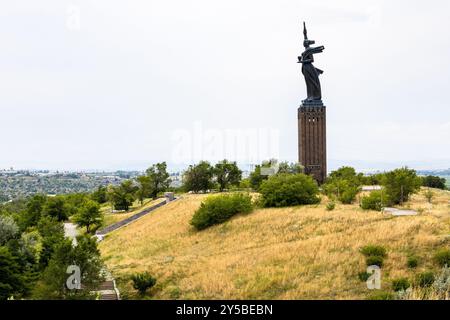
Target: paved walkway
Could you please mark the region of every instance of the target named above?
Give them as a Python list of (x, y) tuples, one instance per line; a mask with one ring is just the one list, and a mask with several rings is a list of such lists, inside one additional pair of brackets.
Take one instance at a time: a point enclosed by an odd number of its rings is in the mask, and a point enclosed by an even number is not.
[(76, 245), (77, 243), (76, 236), (78, 235), (78, 231), (76, 225), (72, 223), (68, 222), (70, 223), (64, 223), (64, 229), (65, 237), (68, 238), (72, 239), (73, 245)]
[(386, 213), (390, 214), (394, 216), (413, 216), (418, 214), (417, 211), (411, 210), (404, 210), (395, 208), (391, 208), (387, 207), (383, 209), (383, 212)]
[[(127, 225), (142, 217), (155, 210), (165, 205), (170, 201), (166, 200), (147, 208), (134, 215), (123, 220), (108, 226), (100, 230), (96, 231), (96, 236), (100, 239), (98, 240), (102, 240), (103, 236), (111, 232)], [(173, 201), (177, 200), (179, 198), (175, 198)]]

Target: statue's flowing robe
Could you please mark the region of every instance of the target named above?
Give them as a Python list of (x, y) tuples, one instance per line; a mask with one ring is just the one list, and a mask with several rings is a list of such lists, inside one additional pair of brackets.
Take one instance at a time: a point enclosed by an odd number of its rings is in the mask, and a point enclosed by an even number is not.
[(302, 68), (302, 72), (305, 78), (307, 89), (307, 100), (321, 100), (321, 87), (319, 79), (319, 75), (323, 73), (323, 71), (314, 67), (312, 63), (314, 61), (313, 53), (319, 53), (320, 48), (308, 48), (302, 55), (302, 60), (312, 60), (312, 62), (303, 63)]

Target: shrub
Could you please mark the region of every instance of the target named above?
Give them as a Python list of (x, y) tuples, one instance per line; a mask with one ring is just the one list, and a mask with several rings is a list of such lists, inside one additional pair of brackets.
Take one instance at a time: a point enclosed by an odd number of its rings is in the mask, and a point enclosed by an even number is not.
[(380, 256), (370, 256), (366, 258), (366, 262), (367, 266), (378, 265), (376, 266), (382, 267), (384, 258)]
[(248, 213), (253, 210), (253, 206), (251, 196), (247, 194), (235, 193), (235, 194), (212, 196), (208, 197), (205, 201), (201, 203), (200, 208), (195, 212), (193, 217), (190, 222), (197, 230), (201, 230), (213, 225), (222, 223), (228, 220), (233, 216), (239, 213)]
[(409, 256), (407, 260), (407, 264), (408, 268), (411, 268), (412, 269), (417, 267), (419, 263), (419, 258), (415, 256)]
[(140, 273), (132, 275), (131, 279), (133, 282), (133, 288), (139, 291), (139, 292), (142, 296), (147, 290), (148, 289), (152, 287), (156, 284), (156, 279), (151, 276), (148, 272), (143, 272), (145, 273)]
[(436, 276), (432, 287), (433, 287), (434, 290), (441, 298), (443, 300), (447, 298), (448, 300), (448, 295), (450, 291), (450, 268), (448, 267), (444, 267), (438, 275)]
[(368, 245), (361, 248), (360, 251), (364, 256), (368, 257), (373, 256), (377, 256), (383, 258), (385, 258), (387, 255), (386, 249), (384, 247), (376, 245)]
[(371, 275), (371, 274), (365, 271), (363, 272), (358, 273), (358, 277), (361, 282), (366, 282), (369, 278)]
[(423, 272), (419, 274), (418, 274), (416, 278), (416, 285), (420, 287), (428, 287), (432, 285), (434, 281), (434, 273), (432, 272)]
[(400, 278), (392, 280), (392, 289), (397, 292), (398, 291), (404, 291), (410, 287), (410, 283), (408, 279), (406, 278)]
[(363, 197), (361, 201), (361, 208), (365, 210), (372, 210), (381, 211), (383, 206), (382, 196), (382, 192), (377, 190), (371, 192), (370, 195)]
[(343, 204), (352, 204), (354, 201), (359, 191), (359, 187), (356, 187), (352, 186), (354, 187), (349, 187), (342, 192), (338, 198)]
[(428, 203), (431, 203), (434, 196), (434, 192), (430, 190), (426, 190), (424, 193), (425, 198), (427, 199)]
[(379, 291), (372, 294), (372, 295), (368, 297), (368, 300), (392, 300), (394, 299), (394, 295), (391, 293), (389, 292)]
[(313, 178), (304, 174), (298, 174), (294, 175), (290, 174), (280, 174), (278, 175), (272, 176), (267, 180), (263, 181), (260, 187), (260, 192), (262, 196), (262, 202), (264, 207), (280, 207), (309, 204), (315, 204), (320, 202), (320, 198), (318, 196), (319, 190), (317, 184), (313, 179)]
[(434, 259), (441, 267), (450, 266), (450, 250), (448, 249), (442, 249), (438, 251), (437, 251), (434, 256)]
[(333, 201), (331, 201), (327, 203), (326, 208), (327, 211), (331, 211), (335, 209), (335, 202)]

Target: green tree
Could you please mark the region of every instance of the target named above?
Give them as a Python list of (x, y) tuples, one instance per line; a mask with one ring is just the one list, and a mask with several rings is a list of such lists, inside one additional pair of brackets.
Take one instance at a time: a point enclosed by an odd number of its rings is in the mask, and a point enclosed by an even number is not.
[(445, 190), (446, 188), (446, 180), (447, 179), (436, 176), (428, 175), (429, 176), (422, 177), (422, 185), (426, 187), (441, 189)]
[(221, 192), (223, 191), (231, 185), (238, 185), (242, 177), (242, 172), (237, 166), (236, 162), (230, 162), (225, 159), (225, 160), (217, 163), (214, 168), (213, 172), (216, 178), (219, 185), (219, 188)]
[[(275, 169), (278, 162), (275, 158), (270, 160), (262, 161), (261, 165), (256, 165), (254, 171), (250, 173), (249, 179), (251, 187), (255, 190), (258, 191), (263, 181), (268, 179), (269, 175), (262, 171), (266, 169), (273, 167), (274, 171), (270, 173), (275, 174), (276, 174)], [(278, 165), (279, 170), (281, 167), (281, 172), (278, 173), (292, 173), (290, 172), (286, 172), (291, 170), (290, 165), (286, 163), (281, 163), (279, 167)]]
[[(85, 235), (77, 237), (77, 245), (73, 246), (71, 240), (67, 239), (58, 244), (52, 257), (49, 262), (48, 266), (44, 271), (33, 292), (33, 297), (40, 299), (94, 299), (93, 290), (97, 289), (103, 279), (101, 272), (103, 264), (100, 258), (100, 253), (97, 247), (97, 240)], [(72, 265), (79, 266), (81, 274), (81, 290), (71, 290), (67, 288), (66, 283), (68, 277), (67, 268)]]
[(331, 172), (324, 185), (323, 184), (323, 189), (327, 196), (333, 199), (336, 198), (340, 201), (345, 204), (351, 204), (355, 199), (357, 194), (358, 194), (362, 178), (362, 175), (357, 175), (355, 169), (351, 167), (342, 167), (337, 170)]
[(196, 165), (192, 165), (184, 172), (183, 177), (183, 188), (187, 191), (192, 191), (196, 193), (202, 191), (206, 191), (212, 188), (214, 184), (212, 183), (213, 175), (213, 168), (208, 161), (202, 161)]
[(18, 236), (19, 234), (19, 228), (13, 218), (9, 216), (0, 216), (0, 245), (4, 245), (5, 244), (10, 240)]
[(256, 165), (254, 171), (250, 173), (249, 179), (250, 185), (255, 191), (259, 190), (260, 186), (263, 181), (268, 179), (268, 176), (264, 175), (261, 174), (261, 165)]
[(27, 232), (22, 233), (19, 241), (20, 251), (24, 259), (28, 262), (30, 267), (33, 265), (33, 267), (37, 267), (40, 260), (41, 255), (43, 247), (43, 239), (38, 230), (34, 229)]
[(107, 187), (105, 186), (99, 186), (91, 195), (91, 199), (99, 203), (99, 204), (103, 204), (107, 202), (108, 201), (107, 196)]
[(299, 163), (293, 163), (285, 162), (281, 162), (279, 165), (278, 174), (286, 173), (289, 174), (298, 174), (303, 173), (304, 169), (302, 165)]
[(48, 198), (43, 208), (43, 214), (56, 218), (59, 221), (63, 221), (67, 220), (70, 214), (69, 214), (71, 209), (65, 201), (63, 197), (59, 196), (54, 196), (56, 197), (48, 197)]
[(55, 250), (56, 246), (64, 240), (64, 228), (63, 223), (58, 221), (54, 218), (47, 216), (43, 216), (39, 221), (37, 225), (37, 229), (42, 237), (42, 249), (40, 255), (39, 263), (42, 270), (47, 266), (48, 262), (53, 254)]
[(408, 201), (410, 194), (417, 192), (420, 188), (421, 184), (421, 180), (416, 174), (415, 170), (409, 169), (406, 167), (404, 168), (398, 169), (385, 173), (382, 179), (382, 184), (384, 187), (388, 202), (388, 205), (402, 204), (403, 202)]
[(336, 170), (331, 172), (329, 176), (329, 180), (355, 180), (357, 177), (355, 169), (351, 167), (345, 166), (344, 166)]
[(12, 296), (16, 295), (20, 295), (24, 293), (26, 289), (25, 279), (22, 275), (22, 269), (16, 258), (10, 251), (6, 246), (0, 246), (0, 301), (5, 300)]
[(137, 199), (140, 201), (141, 207), (143, 204), (144, 199), (152, 196), (152, 186), (153, 186), (151, 178), (148, 176), (137, 176), (136, 180), (138, 184), (138, 188), (136, 192)]
[(58, 196), (61, 197), (64, 201), (67, 209), (67, 213), (68, 217), (73, 215), (77, 213), (78, 212), (78, 208), (82, 206), (84, 202), (90, 199), (90, 196), (86, 193), (72, 193), (70, 194)]
[(29, 227), (37, 225), (37, 224), (40, 219), (42, 215), (43, 209), (47, 201), (47, 196), (40, 194), (36, 194), (28, 200), (26, 205), (26, 209), (24, 213), (19, 215), (18, 222), (19, 225), (22, 231)]
[(146, 175), (150, 178), (151, 184), (151, 198), (156, 199), (159, 193), (166, 191), (170, 184), (169, 174), (167, 171), (167, 166), (166, 162), (161, 162), (163, 163), (158, 163), (152, 166), (146, 170)]
[(77, 213), (74, 217), (74, 221), (78, 226), (82, 227), (86, 227), (86, 232), (90, 234), (92, 226), (97, 227), (101, 226), (103, 219), (103, 215), (100, 211), (100, 208), (98, 203), (92, 200), (86, 200), (79, 208)]
[(128, 211), (130, 206), (133, 204), (135, 197), (135, 192), (137, 191), (137, 187), (133, 183), (133, 181), (129, 180), (125, 180), (118, 186), (111, 186), (108, 190), (108, 198), (112, 204), (115, 210), (123, 210)]

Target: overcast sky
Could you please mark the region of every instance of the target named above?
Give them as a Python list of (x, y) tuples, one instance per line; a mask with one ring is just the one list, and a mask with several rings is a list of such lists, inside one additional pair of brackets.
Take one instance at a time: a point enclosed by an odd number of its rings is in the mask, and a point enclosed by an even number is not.
[[(325, 47), (325, 51), (316, 57), (315, 65), (326, 72), (321, 76), (323, 96), (327, 109), (328, 150), (329, 170), (346, 163), (361, 168), (381, 168), (406, 164), (419, 168), (450, 168), (450, 1), (386, 0), (295, 1), (227, 0), (180, 1), (95, 0), (22, 0), (4, 2), (0, 6), (0, 167), (67, 169), (142, 169), (154, 162), (166, 160), (175, 166), (199, 160), (194, 155), (208, 159), (208, 152), (194, 152), (191, 160), (178, 158), (180, 144), (193, 149), (197, 139), (204, 149), (220, 144), (203, 136), (213, 132), (217, 136), (231, 130), (258, 130), (258, 143), (270, 136), (269, 154), (284, 160), (295, 160), (297, 156), (297, 108), (306, 93), (301, 67), (295, 62), (302, 49), (301, 21), (307, 22), (310, 39)], [(256, 161), (250, 154), (247, 162)]]

